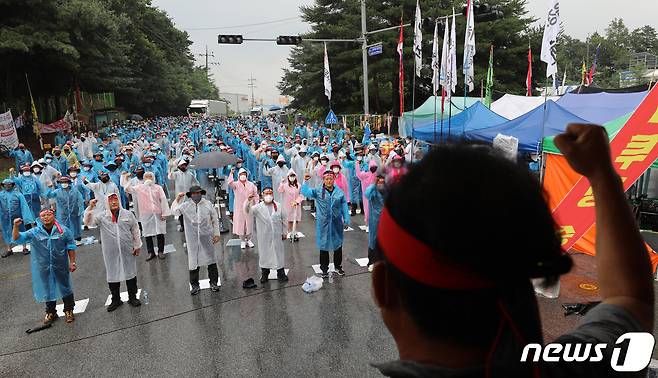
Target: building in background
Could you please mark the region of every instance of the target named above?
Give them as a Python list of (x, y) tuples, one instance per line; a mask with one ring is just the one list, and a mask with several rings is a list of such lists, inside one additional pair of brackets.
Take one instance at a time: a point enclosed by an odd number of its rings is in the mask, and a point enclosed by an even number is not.
[(219, 94), (220, 98), (226, 100), (228, 103), (228, 108), (230, 113), (243, 114), (249, 114), (251, 107), (250, 96), (246, 94), (236, 93), (220, 92)]

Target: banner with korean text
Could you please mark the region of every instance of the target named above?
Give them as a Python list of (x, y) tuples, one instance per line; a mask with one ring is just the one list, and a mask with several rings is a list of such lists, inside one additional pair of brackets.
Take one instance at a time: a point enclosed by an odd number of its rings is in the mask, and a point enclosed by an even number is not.
[(14, 149), (19, 145), (18, 138), (11, 111), (7, 111), (6, 113), (0, 114), (0, 143), (4, 145), (10, 149)]
[[(610, 147), (614, 167), (622, 179), (625, 191), (658, 159), (658, 85), (656, 85), (642, 102), (611, 142)], [(562, 246), (565, 251), (570, 249), (592, 226), (595, 220), (594, 199), (590, 182), (583, 176), (575, 185), (553, 212), (553, 217), (558, 225), (562, 240)]]

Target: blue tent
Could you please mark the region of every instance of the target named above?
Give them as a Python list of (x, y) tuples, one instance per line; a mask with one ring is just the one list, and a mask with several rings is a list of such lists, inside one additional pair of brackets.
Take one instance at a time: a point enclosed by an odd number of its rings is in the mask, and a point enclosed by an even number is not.
[(547, 101), (546, 103), (539, 106), (529, 112), (514, 119), (494, 126), (477, 130), (469, 131), (465, 134), (467, 139), (491, 142), (499, 134), (513, 136), (519, 139), (519, 152), (536, 152), (543, 137), (556, 135), (564, 131), (568, 123), (589, 123), (588, 121), (577, 116), (569, 112), (553, 101)]
[(625, 93), (607, 93), (607, 92), (583, 94), (567, 93), (560, 98), (557, 103), (568, 111), (581, 118), (586, 119), (593, 123), (602, 124), (618, 118), (635, 110), (648, 93), (648, 90), (643, 92)]
[[(478, 101), (463, 111), (455, 115), (448, 119), (443, 119), (443, 137), (446, 138), (449, 130), (451, 138), (459, 138), (464, 133), (475, 130), (489, 127), (500, 124), (507, 121), (507, 119), (493, 112), (482, 103)], [(433, 120), (424, 120), (416, 125), (413, 135), (414, 138), (430, 142), (438, 143), (441, 137), (441, 118), (436, 120), (436, 128)]]

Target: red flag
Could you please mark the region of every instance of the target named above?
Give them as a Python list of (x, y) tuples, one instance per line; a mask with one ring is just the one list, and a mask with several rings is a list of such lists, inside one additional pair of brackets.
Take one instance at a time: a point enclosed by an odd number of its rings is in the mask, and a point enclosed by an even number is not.
[(532, 96), (532, 56), (531, 49), (529, 46), (528, 53), (528, 70), (526, 80), (526, 96)]
[(404, 112), (404, 77), (403, 54), (403, 20), (401, 19), (399, 38), (397, 49), (399, 56), (399, 92), (400, 112), (400, 116), (402, 116)]

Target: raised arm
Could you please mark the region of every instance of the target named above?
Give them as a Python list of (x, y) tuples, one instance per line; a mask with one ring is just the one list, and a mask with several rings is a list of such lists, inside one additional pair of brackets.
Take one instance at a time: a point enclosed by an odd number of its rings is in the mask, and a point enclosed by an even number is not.
[(561, 151), (573, 169), (587, 178), (591, 185), (595, 199), (596, 227), (596, 254), (597, 278), (603, 302), (620, 306), (632, 313), (648, 331), (653, 330), (654, 304), (653, 282), (648, 252), (624, 193), (622, 182), (612, 165), (608, 140), (606, 132), (602, 127), (582, 124), (570, 124), (565, 132), (555, 138), (555, 144)]

